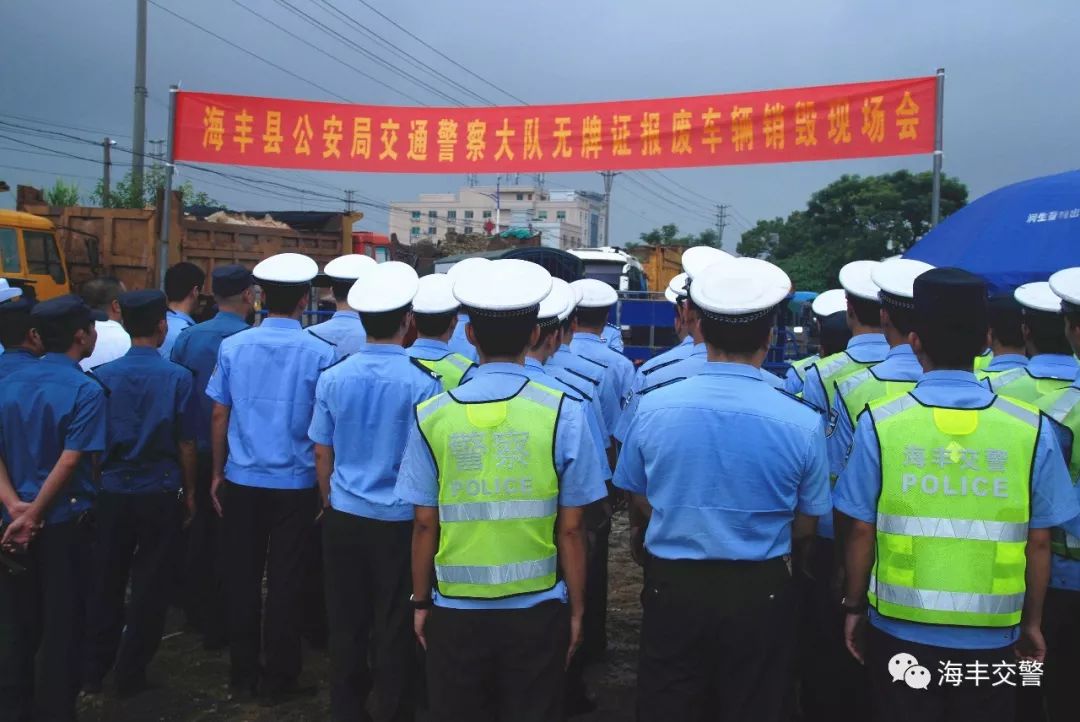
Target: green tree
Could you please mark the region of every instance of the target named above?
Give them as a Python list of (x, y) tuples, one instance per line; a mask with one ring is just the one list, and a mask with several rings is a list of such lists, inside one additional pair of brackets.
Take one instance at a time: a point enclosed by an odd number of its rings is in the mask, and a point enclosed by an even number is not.
[(710, 228), (702, 231), (695, 235), (691, 234), (679, 235), (679, 230), (677, 224), (666, 224), (646, 233), (640, 234), (640, 238), (643, 243), (651, 246), (662, 245), (674, 245), (689, 246), (706, 245), (720, 247), (720, 242), (716, 230)]
[[(105, 198), (103, 182), (99, 180), (89, 199), (94, 203), (102, 207), (119, 208), (145, 208), (154, 206), (158, 195), (165, 187), (165, 167), (160, 165), (153, 165), (145, 169), (143, 181), (143, 191), (141, 195), (137, 192), (130, 171), (111, 188), (108, 198)], [(180, 193), (184, 205), (220, 205), (204, 192), (197, 191), (189, 180), (173, 188)]]
[[(798, 289), (822, 291), (835, 286), (839, 269), (849, 261), (861, 259), (877, 259), (904, 252), (930, 229), (930, 198), (933, 177), (929, 172), (913, 174), (907, 170), (868, 178), (847, 174), (812, 195), (805, 210), (795, 211), (785, 219), (777, 218), (759, 221), (754, 228), (743, 235), (737, 249), (740, 254), (770, 260), (786, 270)], [(946, 176), (942, 180), (941, 214), (943, 218), (966, 205), (968, 192), (965, 184)]]
[(67, 183), (58, 177), (52, 187), (45, 192), (44, 196), (48, 205), (65, 207), (78, 205), (80, 196), (78, 184), (72, 183)]

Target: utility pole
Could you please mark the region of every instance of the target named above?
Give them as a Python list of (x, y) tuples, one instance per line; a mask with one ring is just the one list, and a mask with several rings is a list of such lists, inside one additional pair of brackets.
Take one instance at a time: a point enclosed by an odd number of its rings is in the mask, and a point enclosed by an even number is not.
[(158, 139), (156, 140), (150, 140), (146, 142), (154, 148), (149, 155), (155, 160), (156, 164), (164, 163), (164, 153), (165, 139)]
[(610, 204), (611, 192), (614, 178), (621, 173), (611, 171), (604, 171), (600, 173), (604, 182), (604, 246), (612, 246), (609, 234), (610, 222)]
[(145, 151), (145, 108), (147, 95), (146, 78), (147, 0), (136, 0), (137, 23), (136, 36), (133, 125), (133, 154), (132, 175), (133, 195), (137, 198), (143, 198), (144, 155)]
[(350, 190), (345, 190), (346, 198), (346, 213), (353, 213), (353, 196), (356, 191)]
[(722, 248), (723, 234), (727, 224), (727, 211), (730, 206), (727, 204), (717, 204), (716, 209), (716, 230), (718, 238), (718, 242)]
[(103, 141), (103, 162), (102, 181), (103, 187), (101, 200), (104, 207), (111, 207), (110, 202), (111, 176), (111, 147), (116, 143), (106, 136)]

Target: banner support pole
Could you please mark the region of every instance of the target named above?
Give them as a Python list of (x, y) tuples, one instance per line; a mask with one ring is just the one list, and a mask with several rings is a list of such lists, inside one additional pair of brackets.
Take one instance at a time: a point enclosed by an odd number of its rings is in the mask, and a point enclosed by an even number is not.
[(945, 72), (945, 68), (938, 68), (936, 72), (936, 100), (935, 141), (933, 159), (931, 212), (930, 226), (934, 227), (940, 222), (941, 183), (943, 154), (943, 111)]
[(171, 223), (173, 181), (174, 171), (174, 151), (177, 95), (180, 85), (172, 84), (169, 90), (169, 105), (166, 149), (164, 191), (160, 216), (160, 238), (158, 258), (158, 286), (164, 290), (165, 274), (168, 266)]

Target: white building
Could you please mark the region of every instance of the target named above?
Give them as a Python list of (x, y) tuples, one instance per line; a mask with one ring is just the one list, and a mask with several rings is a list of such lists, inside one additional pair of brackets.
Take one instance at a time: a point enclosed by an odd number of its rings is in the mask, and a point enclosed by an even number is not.
[(463, 187), (456, 193), (420, 194), (417, 201), (391, 202), (390, 233), (396, 234), (399, 242), (409, 244), (422, 240), (441, 241), (449, 228), (461, 233), (484, 233), (486, 224), (491, 223), (492, 232), (503, 231), (513, 228), (528, 228), (541, 233), (541, 245), (558, 248), (595, 247), (607, 245), (603, 236), (605, 208), (602, 195), (594, 192), (567, 190), (546, 190), (538, 185), (510, 185)]

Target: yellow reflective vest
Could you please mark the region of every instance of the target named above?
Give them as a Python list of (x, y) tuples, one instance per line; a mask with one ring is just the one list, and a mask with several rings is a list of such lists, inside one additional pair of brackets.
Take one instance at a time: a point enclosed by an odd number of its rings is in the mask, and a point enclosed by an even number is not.
[(416, 358), (415, 361), (424, 367), (438, 375), (441, 384), (444, 391), (449, 391), (458, 387), (463, 377), (474, 364), (469, 358), (457, 353), (451, 352), (439, 359), (435, 360)]
[[(1035, 404), (1050, 417), (1070, 430), (1073, 440), (1069, 461), (1069, 472), (1074, 485), (1080, 481), (1080, 450), (1077, 445), (1080, 440), (1080, 388), (1069, 386), (1069, 387), (1045, 396)], [(1074, 561), (1080, 561), (1080, 539), (1060, 528), (1054, 528), (1051, 532), (1051, 548), (1054, 553)]]

